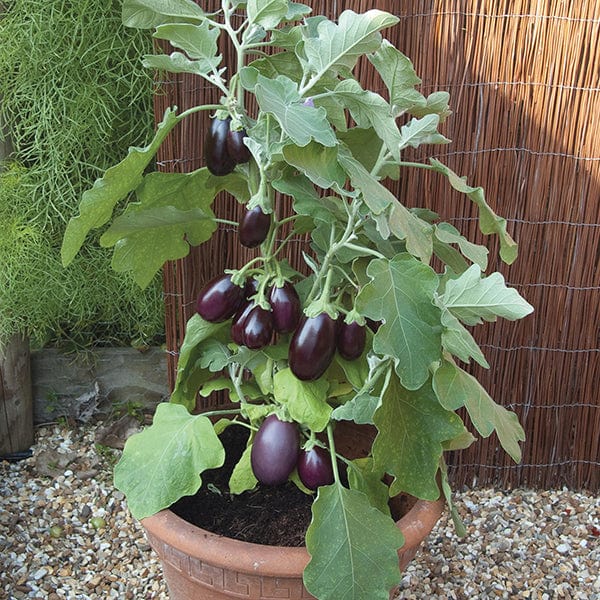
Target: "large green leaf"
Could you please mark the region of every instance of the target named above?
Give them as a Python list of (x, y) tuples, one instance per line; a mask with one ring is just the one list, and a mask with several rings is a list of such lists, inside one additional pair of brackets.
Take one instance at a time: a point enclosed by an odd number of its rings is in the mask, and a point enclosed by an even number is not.
[(366, 495), (360, 491), (347, 489), (339, 484), (320, 487), (312, 508), (313, 518), (306, 534), (306, 543), (311, 559), (304, 572), (304, 583), (309, 592), (321, 600), (388, 600), (390, 588), (399, 582), (400, 576), (397, 552), (404, 542), (402, 534), (391, 518), (371, 506)]
[(118, 272), (132, 272), (135, 281), (142, 288), (146, 287), (167, 261), (185, 257), (189, 252), (190, 246), (186, 239), (186, 232), (192, 231), (196, 241), (207, 241), (217, 228), (213, 213), (208, 214), (199, 208), (183, 211), (171, 206), (127, 213), (116, 219), (112, 226), (101, 238), (102, 246), (115, 246), (112, 264), (113, 269)]
[(396, 361), (396, 370), (404, 386), (409, 389), (419, 389), (428, 379), (430, 366), (441, 358), (441, 335), (440, 310), (432, 302), (438, 283), (438, 278), (434, 271), (407, 253), (401, 253), (391, 260), (379, 259), (372, 260), (367, 269), (371, 282), (365, 285), (356, 298), (356, 308), (360, 313), (377, 321), (385, 321), (374, 337), (373, 348), (376, 353), (393, 357)]
[(261, 26), (265, 29), (274, 29), (286, 16), (288, 12), (288, 0), (248, 0), (246, 8), (249, 22), (255, 25)]
[(472, 243), (468, 239), (461, 235), (457, 229), (449, 223), (442, 222), (435, 225), (435, 237), (441, 242), (448, 244), (454, 244), (458, 245), (463, 255), (471, 261), (479, 266), (482, 271), (486, 271), (488, 260), (488, 249), (481, 245)]
[(329, 71), (337, 72), (351, 70), (361, 55), (376, 51), (381, 43), (380, 30), (395, 25), (399, 19), (393, 15), (376, 9), (372, 9), (362, 14), (358, 14), (351, 10), (346, 10), (341, 13), (337, 24), (327, 20), (323, 20), (318, 23), (316, 36), (306, 36), (302, 48), (307, 70), (315, 75), (314, 80), (318, 79)]
[(507, 232), (507, 223), (505, 219), (497, 216), (488, 204), (485, 199), (483, 188), (479, 187), (472, 187), (467, 184), (464, 178), (459, 176), (444, 164), (432, 158), (430, 161), (436, 171), (446, 176), (452, 187), (458, 191), (467, 195), (479, 208), (479, 228), (484, 235), (497, 234), (500, 242), (500, 255), (503, 261), (510, 264), (516, 260), (518, 252), (517, 244)]
[(157, 408), (152, 425), (141, 432), (130, 437), (127, 441), (121, 458), (114, 470), (114, 481), (117, 488), (126, 494), (129, 508), (135, 518), (142, 519), (170, 506), (182, 496), (194, 494), (200, 487), (202, 482), (200, 475), (205, 470), (223, 466), (225, 455), (224, 448), (214, 431), (211, 421), (202, 415), (191, 415), (183, 406), (169, 403), (160, 403)]
[(71, 263), (73, 259), (83, 244), (87, 235), (92, 229), (100, 227), (109, 221), (112, 215), (115, 205), (138, 187), (142, 181), (143, 173), (165, 138), (178, 122), (178, 118), (174, 110), (167, 109), (161, 122), (158, 126), (154, 137), (148, 146), (142, 148), (134, 147), (130, 148), (128, 154), (121, 162), (109, 168), (101, 178), (95, 181), (93, 187), (83, 193), (80, 205), (80, 214), (69, 221), (65, 233), (61, 250), (62, 261), (65, 266)]
[(304, 100), (299, 94), (297, 84), (283, 75), (279, 75), (276, 79), (270, 79), (259, 74), (254, 89), (257, 101), (262, 111), (273, 115), (296, 146), (306, 146), (313, 139), (323, 145), (331, 147), (337, 145), (337, 139), (327, 119), (325, 109), (312, 107), (304, 105)]
[(171, 45), (184, 51), (191, 59), (206, 61), (207, 71), (211, 68), (217, 68), (221, 61), (221, 57), (218, 53), (217, 41), (219, 36), (219, 30), (209, 25), (208, 21), (204, 21), (201, 25), (197, 25), (186, 23), (179, 23), (167, 24), (157, 27), (153, 37), (164, 40), (168, 40)]
[(390, 496), (403, 492), (425, 499), (434, 500), (439, 497), (439, 489), (436, 478), (443, 449), (443, 443), (454, 438), (463, 433), (464, 425), (457, 415), (441, 406), (429, 382), (416, 391), (406, 390), (396, 376), (392, 376), (383, 397), (381, 405), (375, 414), (374, 420), (378, 433), (373, 445), (373, 455), (376, 467), (395, 477), (390, 489)]
[(233, 494), (240, 494), (245, 491), (254, 489), (258, 482), (253, 472), (251, 465), (251, 454), (252, 446), (248, 445), (244, 451), (240, 459), (234, 468), (229, 481), (229, 491)]
[(118, 271), (132, 271), (135, 279), (141, 287), (145, 287), (167, 260), (174, 260), (186, 256), (191, 246), (198, 245), (210, 239), (217, 227), (211, 207), (213, 201), (223, 184), (209, 174), (207, 169), (203, 168), (188, 174), (154, 172), (145, 177), (137, 192), (139, 202), (129, 204), (123, 214), (115, 219), (100, 241), (103, 246), (115, 246), (113, 266)]
[(533, 312), (533, 308), (515, 289), (507, 287), (503, 276), (497, 272), (482, 278), (480, 266), (473, 265), (457, 278), (448, 280), (444, 294), (439, 299), (439, 305), (445, 308), (467, 325), (475, 325), (481, 323), (483, 320), (493, 322), (499, 317), (511, 320), (520, 319)]
[(229, 323), (210, 323), (202, 319), (199, 315), (195, 314), (187, 321), (185, 336), (179, 354), (175, 386), (170, 401), (175, 403), (184, 405), (190, 411), (194, 409), (198, 392), (203, 383), (214, 376), (207, 361), (204, 356), (206, 352), (214, 351), (214, 345), (210, 341), (214, 339), (227, 339)]
[(488, 437), (495, 429), (503, 449), (518, 463), (521, 459), (521, 449), (518, 443), (525, 440), (525, 434), (516, 414), (497, 404), (493, 400), (475, 377), (461, 369), (451, 361), (444, 361), (436, 371), (433, 378), (433, 387), (441, 405), (452, 411), (465, 406), (473, 424), (482, 437)]
[(192, 0), (124, 0), (122, 8), (122, 21), (125, 26), (134, 28), (147, 29), (152, 28), (164, 23), (175, 22), (200, 22), (204, 17), (204, 11)]
[(274, 389), (273, 393), (276, 401), (287, 406), (290, 416), (297, 422), (308, 426), (311, 430), (319, 432), (325, 429), (331, 416), (332, 408), (327, 402), (327, 394), (329, 387), (329, 383), (324, 377), (314, 381), (302, 381), (295, 377), (289, 368), (278, 371), (273, 378)]

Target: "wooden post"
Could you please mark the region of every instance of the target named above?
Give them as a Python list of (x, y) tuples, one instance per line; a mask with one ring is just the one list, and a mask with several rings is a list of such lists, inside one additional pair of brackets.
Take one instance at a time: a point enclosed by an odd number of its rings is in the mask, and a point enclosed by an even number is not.
[[(21, 334), (16, 334), (6, 339), (0, 339), (0, 458), (9, 455), (27, 450), (34, 442), (32, 388), (30, 370), (30, 356), (29, 339)], [(1, 161), (10, 156), (12, 150), (9, 138), (0, 136), (0, 169), (2, 168)], [(0, 122), (0, 133), (5, 133), (2, 122)], [(0, 15), (4, 7), (0, 1)]]
[(33, 409), (30, 367), (30, 358), (29, 339), (19, 334), (0, 342), (0, 457), (24, 451), (32, 445), (34, 440), (33, 429)]

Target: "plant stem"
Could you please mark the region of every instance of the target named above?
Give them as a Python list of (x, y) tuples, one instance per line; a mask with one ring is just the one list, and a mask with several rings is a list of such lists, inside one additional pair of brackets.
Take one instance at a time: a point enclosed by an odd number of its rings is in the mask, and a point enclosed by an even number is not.
[(339, 485), (341, 485), (341, 482), (339, 472), (337, 465), (337, 455), (335, 449), (335, 443), (333, 433), (333, 427), (330, 421), (327, 426), (327, 430), (328, 442), (335, 482)]
[(220, 410), (210, 411), (200, 413), (201, 416), (210, 417), (214, 416), (218, 416), (232, 414), (239, 414), (241, 413), (241, 409), (228, 409), (224, 410)]

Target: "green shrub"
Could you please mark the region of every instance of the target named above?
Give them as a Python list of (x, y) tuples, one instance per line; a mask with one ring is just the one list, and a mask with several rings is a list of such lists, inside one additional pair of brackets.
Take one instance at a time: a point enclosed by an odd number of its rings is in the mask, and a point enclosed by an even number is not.
[(159, 278), (143, 291), (131, 280), (110, 270), (110, 253), (92, 244), (67, 270), (60, 263), (60, 247), (66, 222), (75, 212), (82, 192), (111, 165), (126, 154), (128, 146), (144, 144), (153, 131), (152, 86), (151, 75), (140, 65), (139, 56), (151, 50), (152, 41), (147, 34), (122, 28), (120, 1), (91, 0), (60, 3), (37, 0), (6, 1), (0, 23), (0, 122), (4, 123), (15, 151), (0, 176), (0, 337), (20, 331), (29, 334), (37, 345), (74, 340), (79, 344), (128, 343), (137, 339), (152, 344), (163, 336), (163, 305)]

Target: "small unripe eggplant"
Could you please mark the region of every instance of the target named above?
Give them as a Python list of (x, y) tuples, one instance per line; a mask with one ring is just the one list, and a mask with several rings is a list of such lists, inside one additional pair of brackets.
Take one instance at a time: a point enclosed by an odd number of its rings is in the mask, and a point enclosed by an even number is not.
[(366, 341), (366, 331), (365, 326), (361, 326), (356, 322), (349, 323), (341, 322), (338, 327), (337, 341), (336, 341), (338, 353), (346, 360), (354, 360), (361, 356), (364, 350)]
[(245, 212), (239, 227), (239, 239), (241, 244), (246, 247), (251, 248), (259, 246), (266, 238), (270, 228), (271, 222), (271, 215), (264, 213), (261, 208), (258, 206)]
[(298, 458), (297, 469), (299, 477), (302, 482), (308, 489), (315, 490), (320, 486), (332, 484), (334, 480), (334, 475), (331, 461), (331, 457), (328, 451), (318, 446), (314, 446), (310, 451), (301, 451)]

